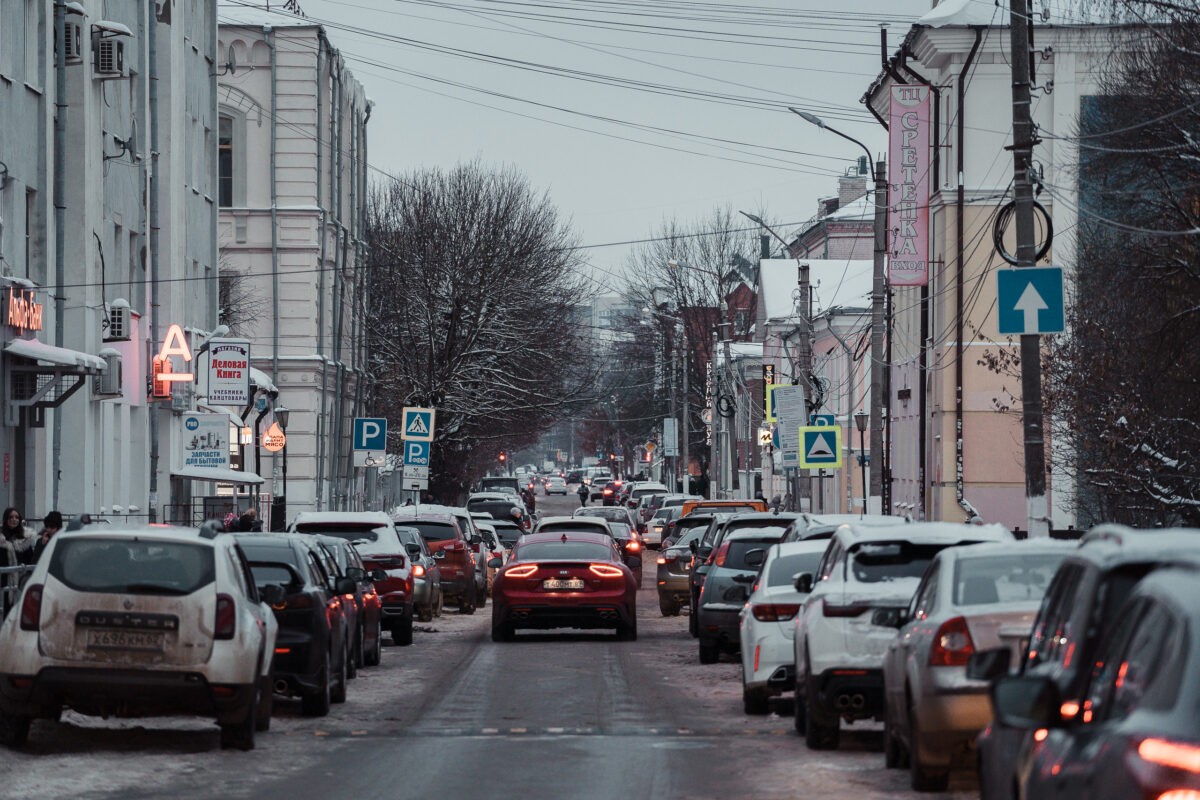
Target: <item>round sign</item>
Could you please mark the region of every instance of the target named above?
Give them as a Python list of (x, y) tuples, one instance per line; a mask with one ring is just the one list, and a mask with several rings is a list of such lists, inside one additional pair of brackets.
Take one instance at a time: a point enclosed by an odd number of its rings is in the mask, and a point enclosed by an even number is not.
[(286, 443), (286, 437), (283, 431), (276, 422), (272, 424), (268, 430), (263, 436), (263, 445), (265, 449), (271, 452), (278, 452), (282, 450)]
[(653, 452), (656, 448), (656, 443), (652, 441), (647, 441), (644, 446), (647, 453)]

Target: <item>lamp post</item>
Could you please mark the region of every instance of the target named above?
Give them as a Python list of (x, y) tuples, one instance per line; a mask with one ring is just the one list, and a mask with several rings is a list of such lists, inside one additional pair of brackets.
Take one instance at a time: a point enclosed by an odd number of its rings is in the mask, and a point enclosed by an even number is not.
[(871, 470), (870, 496), (880, 497), (885, 512), (890, 500), (890, 485), (885, 485), (883, 465), (887, 457), (883, 439), (883, 417), (890, 400), (886, 382), (885, 368), (889, 367), (885, 350), (885, 260), (886, 256), (887, 198), (886, 165), (883, 160), (872, 162), (871, 152), (862, 142), (828, 125), (816, 115), (789, 106), (789, 111), (818, 127), (860, 146), (867, 155), (868, 164), (874, 164), (872, 176), (875, 184), (874, 253), (872, 300), (870, 390), (869, 416), (871, 433), (871, 451), (877, 459), (876, 467)]
[(869, 419), (868, 413), (860, 409), (854, 416), (855, 424), (859, 433), (860, 445), (859, 459), (861, 468), (862, 481), (863, 487), (863, 504), (862, 513), (865, 514), (867, 510), (867, 481), (865, 439), (865, 433)]
[(282, 450), (283, 459), (282, 468), (282, 489), (279, 506), (278, 530), (286, 530), (287, 488), (287, 442), (286, 433), (290, 412), (285, 406), (277, 406), (274, 410), (274, 418), (284, 435), (284, 440)]

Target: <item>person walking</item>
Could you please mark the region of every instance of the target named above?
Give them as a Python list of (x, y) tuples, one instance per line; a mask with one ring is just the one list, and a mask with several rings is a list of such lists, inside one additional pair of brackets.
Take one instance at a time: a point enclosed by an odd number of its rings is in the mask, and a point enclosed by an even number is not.
[[(19, 510), (13, 507), (4, 509), (3, 518), (0, 522), (0, 567), (17, 567), (26, 561), (31, 554), (35, 539), (31, 531), (25, 526), (23, 517)], [(21, 576), (15, 572), (0, 573), (0, 620), (16, 602), (16, 592)]]
[(49, 511), (43, 519), (43, 526), (38, 535), (34, 545), (30, 562), (36, 564), (52, 539), (63, 527), (63, 519), (61, 513), (57, 511)]
[(579, 496), (582, 507), (587, 505), (589, 496), (589, 487), (585, 484), (581, 483), (577, 493)]

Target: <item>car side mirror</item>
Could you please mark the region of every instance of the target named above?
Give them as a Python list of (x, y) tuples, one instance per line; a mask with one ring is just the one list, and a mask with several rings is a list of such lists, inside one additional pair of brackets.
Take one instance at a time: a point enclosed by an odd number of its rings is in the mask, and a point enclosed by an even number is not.
[(413, 543), (408, 543), (405, 548), (407, 553), (411, 558), (416, 559), (421, 557), (422, 553), (420, 545)]
[(334, 583), (334, 591), (338, 594), (351, 594), (355, 593), (358, 587), (356, 581), (348, 577), (343, 577), (337, 579)]
[(1055, 727), (1061, 724), (1061, 694), (1057, 684), (1048, 677), (1024, 675), (1002, 677), (993, 683), (991, 689), (992, 704), (998, 721), (1007, 726), (1023, 729)]
[(379, 582), (387, 579), (387, 572), (379, 567), (370, 571), (369, 576), (372, 581)]
[(366, 572), (362, 567), (352, 566), (347, 568), (346, 573), (346, 577), (356, 582), (364, 580), (366, 577)]
[(794, 581), (794, 587), (796, 591), (802, 594), (810, 594), (813, 588), (814, 578), (813, 574), (805, 572), (797, 574)]
[(747, 566), (754, 568), (760, 568), (765, 561), (766, 551), (760, 548), (756, 548), (746, 552), (744, 559)]
[(971, 680), (992, 681), (1009, 673), (1012, 652), (1007, 646), (974, 652), (969, 658), (966, 669), (966, 676)]
[(871, 624), (876, 626), (900, 629), (906, 622), (907, 613), (905, 609), (897, 608), (877, 608), (872, 613)]
[(488, 559), (487, 566), (493, 569), (497, 569), (503, 566), (503, 560), (498, 557)]
[(269, 584), (262, 587), (259, 593), (261, 601), (273, 606), (282, 604), (286, 597), (286, 590), (282, 585), (276, 584)]
[(703, 560), (708, 558), (712, 554), (713, 548), (710, 546), (700, 546), (696, 552), (698, 557)]

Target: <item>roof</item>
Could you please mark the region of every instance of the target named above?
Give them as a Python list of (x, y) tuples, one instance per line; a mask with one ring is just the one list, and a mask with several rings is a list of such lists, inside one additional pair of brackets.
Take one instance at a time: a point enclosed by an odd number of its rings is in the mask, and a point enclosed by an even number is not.
[(303, 523), (307, 524), (312, 523), (322, 524), (331, 523), (356, 523), (365, 522), (388, 526), (392, 525), (392, 518), (384, 512), (368, 511), (354, 512), (346, 511), (318, 512), (304, 511), (298, 513), (292, 521), (292, 525)]
[(818, 221), (845, 220), (868, 220), (873, 222), (875, 214), (875, 199), (870, 193), (853, 201), (823, 217)]
[(873, 281), (874, 261), (865, 259), (762, 259), (761, 264), (761, 295), (767, 321), (792, 319), (796, 312), (793, 294), (798, 291), (799, 263), (809, 264), (809, 280), (813, 293), (814, 315), (831, 308), (859, 304), (871, 295)]
[(1069, 552), (1077, 548), (1078, 542), (1071, 540), (1039, 538), (1007, 542), (1007, 541), (972, 544), (961, 550), (955, 548), (943, 551), (944, 555), (938, 554), (943, 558), (969, 558), (993, 556), (1015, 556), (1036, 554), (1040, 552), (1062, 553)]
[(124, 538), (129, 537), (171, 539), (185, 539), (189, 541), (207, 542), (213, 540), (200, 536), (198, 527), (189, 527), (165, 525), (136, 525), (127, 527), (113, 526), (87, 526), (72, 531), (62, 530), (53, 538), (75, 538), (79, 537), (94, 538), (101, 536), (105, 538)]
[(784, 535), (786, 528), (786, 522), (781, 520), (780, 525), (732, 530), (725, 536), (724, 541), (726, 542), (745, 539), (770, 538), (779, 539)]
[(931, 27), (942, 27), (950, 25), (971, 26), (969, 25), (988, 26), (998, 23), (1006, 24), (1009, 16), (1003, 13), (997, 15), (995, 7), (989, 3), (981, 3), (976, 0), (941, 0), (928, 12), (916, 21), (915, 25), (925, 25)]
[[(744, 359), (763, 359), (763, 342), (731, 342), (729, 346), (730, 350), (730, 361), (736, 361)], [(722, 347), (717, 354), (717, 362), (721, 364), (725, 363), (724, 348)]]
[(777, 557), (805, 553), (817, 553), (824, 552), (828, 546), (828, 540), (822, 539), (808, 540), (786, 542), (775, 545), (778, 549)]
[(1135, 529), (1119, 525), (1101, 525), (1089, 531), (1080, 542), (1078, 553), (1099, 562), (1106, 563), (1121, 563), (1135, 561), (1175, 561), (1181, 563), (1200, 564), (1200, 529)]
[(936, 522), (921, 522), (882, 527), (870, 525), (864, 527), (854, 522), (842, 527), (833, 535), (847, 539), (849, 543), (901, 541), (952, 545), (967, 541), (1013, 542), (1013, 537), (1006, 527), (998, 524), (982, 525), (970, 525), (962, 523)]
[(243, 2), (219, 2), (217, 8), (218, 24), (265, 28), (278, 27), (311, 27), (318, 28), (323, 26), (315, 22), (292, 12), (283, 10), (281, 2), (271, 9), (255, 5), (252, 0)]

